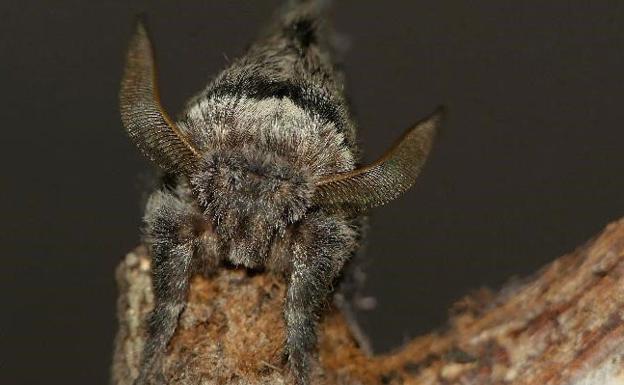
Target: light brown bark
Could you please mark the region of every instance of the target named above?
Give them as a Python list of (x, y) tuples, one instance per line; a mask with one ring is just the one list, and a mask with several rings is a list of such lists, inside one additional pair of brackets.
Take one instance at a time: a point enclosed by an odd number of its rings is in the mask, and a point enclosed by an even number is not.
[[(599, 235), (570, 254), (562, 256), (522, 282), (511, 283), (495, 294), (485, 291), (464, 298), (455, 305), (447, 329), (415, 339), (392, 354), (369, 357), (360, 350), (341, 314), (335, 309), (328, 309), (320, 325), (319, 366), (314, 371), (314, 384), (437, 384), (496, 384), (537, 385), (590, 384), (603, 385), (624, 384), (624, 219), (610, 225)], [(282, 358), (283, 324), (281, 313), (285, 285), (278, 277), (265, 274), (248, 275), (244, 270), (223, 268), (211, 278), (195, 277), (192, 284), (188, 306), (181, 318), (178, 330), (170, 344), (164, 369), (170, 384), (291, 384), (292, 380)], [(128, 255), (116, 271), (120, 294), (118, 303), (119, 331), (116, 341), (112, 382), (116, 385), (131, 384), (138, 371), (138, 364), (145, 333), (144, 319), (152, 304), (149, 258), (141, 247)]]

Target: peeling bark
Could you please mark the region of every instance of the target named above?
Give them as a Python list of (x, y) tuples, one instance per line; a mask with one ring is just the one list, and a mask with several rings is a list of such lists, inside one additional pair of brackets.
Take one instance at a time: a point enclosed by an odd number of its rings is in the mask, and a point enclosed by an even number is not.
[[(557, 259), (523, 282), (509, 284), (496, 294), (484, 290), (460, 300), (454, 307), (448, 327), (444, 331), (418, 337), (392, 354), (369, 357), (359, 348), (342, 315), (334, 308), (328, 308), (319, 328), (319, 366), (313, 372), (314, 384), (340, 385), (353, 384), (485, 385), (492, 384), (535, 385), (590, 384), (603, 385), (624, 384), (624, 219), (610, 225), (598, 236), (573, 252)], [(203, 384), (291, 384), (292, 380), (283, 361), (284, 326), (281, 314), (285, 285), (279, 277), (266, 274), (250, 274), (240, 269), (222, 268), (213, 277), (194, 277), (187, 308), (181, 317), (178, 330), (169, 346), (165, 367), (166, 376), (172, 385)], [(150, 261), (143, 247), (126, 256), (117, 269), (119, 331), (116, 339), (112, 380), (113, 385), (129, 385), (137, 375), (139, 359), (145, 337), (144, 320), (152, 305)]]

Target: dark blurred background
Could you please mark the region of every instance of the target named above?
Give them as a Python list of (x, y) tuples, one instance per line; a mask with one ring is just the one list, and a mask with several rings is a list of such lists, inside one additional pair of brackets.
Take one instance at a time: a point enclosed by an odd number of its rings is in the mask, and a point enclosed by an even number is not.
[[(367, 161), (381, 154), (407, 126), (443, 102), (450, 115), (432, 157), (415, 188), (399, 200), (374, 211), (367, 255), (369, 278), (365, 291), (378, 299), (378, 308), (361, 316), (377, 351), (386, 351), (445, 322), (448, 307), (465, 293), (483, 286), (496, 288), (512, 276), (525, 276), (557, 256), (575, 248), (624, 213), (624, 127), (624, 1), (562, 2), (358, 1), (336, 1), (332, 21), (350, 47), (343, 58), (354, 112), (358, 119)], [(165, 105), (173, 113), (246, 46), (269, 18), (280, 1), (69, 1), (44, 2), (3, 0), (0, 4), (0, 113), (2, 147), (0, 293), (0, 384), (106, 384), (115, 329), (114, 269), (121, 257), (138, 243), (142, 189), (141, 177), (150, 169), (121, 129), (117, 106), (117, 94), (124, 53), (136, 12), (147, 12), (161, 67), (161, 87)]]

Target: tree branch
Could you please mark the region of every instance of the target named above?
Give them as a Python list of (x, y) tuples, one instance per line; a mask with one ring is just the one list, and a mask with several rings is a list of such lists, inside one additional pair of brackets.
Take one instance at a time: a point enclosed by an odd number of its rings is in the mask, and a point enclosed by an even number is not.
[[(483, 290), (460, 301), (454, 306), (448, 328), (415, 339), (393, 354), (370, 357), (360, 350), (343, 317), (336, 309), (329, 308), (320, 326), (319, 347), (320, 365), (313, 372), (314, 384), (437, 384), (499, 384), (532, 385), (593, 384), (624, 384), (624, 219), (610, 225), (598, 236), (572, 253), (559, 258), (522, 282), (511, 283), (496, 294)], [(181, 317), (178, 330), (170, 344), (165, 365), (165, 372), (170, 385), (203, 384), (285, 384), (293, 383), (282, 357), (284, 327), (281, 312), (285, 286), (280, 278), (267, 274), (250, 274), (240, 269), (221, 268), (213, 277), (194, 277), (187, 308)], [(143, 247), (126, 256), (117, 269), (119, 330), (115, 345), (112, 384), (129, 385), (138, 373), (138, 363), (145, 336), (144, 319), (152, 305), (150, 262)]]

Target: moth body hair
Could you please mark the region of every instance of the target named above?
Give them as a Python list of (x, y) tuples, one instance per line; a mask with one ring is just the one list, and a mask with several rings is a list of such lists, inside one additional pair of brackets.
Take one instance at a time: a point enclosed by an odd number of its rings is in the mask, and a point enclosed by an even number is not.
[[(355, 126), (345, 100), (343, 77), (331, 60), (330, 36), (321, 16), (325, 1), (288, 1), (284, 9), (266, 32), (250, 47), (245, 55), (233, 61), (206, 88), (190, 99), (175, 121), (164, 111), (159, 101), (151, 43), (143, 24), (139, 23), (130, 45), (120, 95), (122, 121), (131, 138), (140, 150), (167, 174), (167, 182), (153, 192), (147, 202), (144, 218), (144, 239), (150, 250), (155, 304), (148, 320), (148, 335), (135, 385), (167, 384), (162, 365), (166, 347), (176, 330), (178, 319), (185, 307), (191, 275), (199, 271), (205, 273), (227, 264), (265, 270), (284, 276), (288, 284), (283, 313), (286, 327), (284, 350), (296, 385), (310, 385), (310, 374), (316, 364), (316, 324), (335, 285), (356, 281), (340, 277), (354, 266), (365, 228), (367, 210), (397, 197), (413, 184), (428, 154), (441, 113), (436, 113), (411, 127), (390, 151), (376, 162), (367, 166), (359, 165)], [(339, 303), (348, 308), (344, 290)]]

